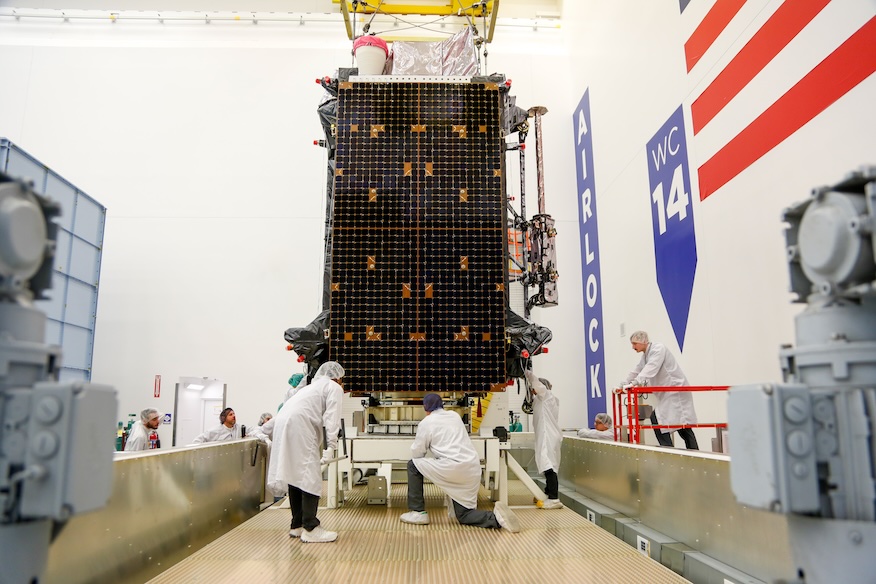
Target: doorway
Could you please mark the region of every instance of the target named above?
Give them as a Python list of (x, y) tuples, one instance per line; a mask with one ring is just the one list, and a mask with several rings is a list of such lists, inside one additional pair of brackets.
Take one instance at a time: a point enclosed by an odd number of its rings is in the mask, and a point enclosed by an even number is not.
[(223, 381), (205, 377), (180, 377), (175, 389), (173, 424), (173, 446), (184, 446), (190, 444), (201, 433), (219, 424), (219, 414), (225, 406), (227, 391), (227, 386)]

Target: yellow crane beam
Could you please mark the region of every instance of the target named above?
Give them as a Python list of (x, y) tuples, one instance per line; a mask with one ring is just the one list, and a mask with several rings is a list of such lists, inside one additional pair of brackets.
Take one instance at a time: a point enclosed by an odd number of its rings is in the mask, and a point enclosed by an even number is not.
[(495, 27), (495, 21), (500, 0), (490, 0), (484, 3), (474, 3), (470, 0), (425, 0), (420, 3), (389, 2), (377, 0), (372, 0), (368, 2), (354, 2), (350, 0), (332, 0), (333, 4), (339, 4), (343, 15), (348, 38), (353, 41), (353, 33), (352, 20), (356, 14), (372, 14), (376, 12), (381, 14), (403, 16), (417, 15), (446, 17), (459, 16), (466, 16), (470, 18), (481, 18), (485, 16), (488, 20), (485, 42), (491, 42)]
[(385, 14), (406, 15), (449, 16), (459, 16), (466, 15), (476, 17), (489, 16), (494, 10), (494, 4), (499, 4), (494, 0), (487, 1), (485, 5), (480, 3), (474, 4), (466, 0), (437, 0), (433, 2), (413, 3), (401, 3), (385, 2), (381, 3), (377, 0), (372, 0), (371, 3), (359, 2), (355, 3), (350, 0), (333, 0), (333, 4), (342, 4), (346, 6), (346, 11), (352, 13), (359, 13), (370, 14), (378, 11)]

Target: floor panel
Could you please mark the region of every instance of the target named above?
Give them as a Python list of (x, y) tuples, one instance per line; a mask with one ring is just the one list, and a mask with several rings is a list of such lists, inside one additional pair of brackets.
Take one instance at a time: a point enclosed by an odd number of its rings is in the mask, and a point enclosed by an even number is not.
[[(426, 503), (431, 522), (427, 527), (401, 523), (398, 516), (405, 511), (406, 485), (393, 485), (388, 506), (366, 505), (366, 487), (357, 487), (349, 492), (344, 506), (337, 509), (320, 508), (318, 515), (324, 528), (340, 532), (337, 542), (326, 544), (307, 544), (288, 536), (290, 512), (286, 501), (274, 505), (150, 581), (155, 584), (199, 582), (352, 582), (359, 584), (415, 583), (419, 584), (476, 583), (560, 583), (575, 582), (676, 584), (686, 580), (570, 510), (542, 510), (534, 507), (530, 496), (519, 481), (511, 481), (508, 500), (523, 525), (520, 534), (460, 525), (448, 517), (442, 493), (434, 485), (426, 484)], [(488, 509), (493, 506), (482, 491), (478, 507)]]

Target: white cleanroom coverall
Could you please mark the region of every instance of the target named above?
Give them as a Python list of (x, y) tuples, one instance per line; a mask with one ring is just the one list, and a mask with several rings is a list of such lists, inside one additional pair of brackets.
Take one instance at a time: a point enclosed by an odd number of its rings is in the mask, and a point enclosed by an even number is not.
[(411, 447), (413, 463), (422, 475), (434, 483), (455, 501), (467, 509), (476, 509), (481, 475), (480, 460), (460, 416), (455, 412), (438, 409), (431, 413), (419, 423), (415, 440)]
[(236, 440), (241, 438), (240, 427), (238, 424), (234, 424), (230, 429), (223, 424), (220, 425), (204, 432), (194, 439), (192, 444), (197, 444), (211, 442), (216, 442)]
[(299, 383), (296, 387), (289, 386), (286, 391), (284, 399), (284, 403), (296, 394), (300, 390), (307, 386), (307, 377), (305, 376)]
[(310, 385), (304, 387), (286, 402), (274, 418), (273, 439), (268, 486), (276, 496), (286, 494), (289, 484), (315, 496), (320, 496), (322, 489), (322, 474), (320, 468), (322, 432), (324, 426), (328, 442), (325, 448), (336, 448), (342, 413), (343, 388), (329, 377), (319, 377)]
[(149, 449), (149, 443), (147, 430), (141, 420), (132, 424), (131, 432), (126, 442), (124, 451), (140, 451)]
[(525, 374), (533, 393), (533, 425), (535, 440), (535, 458), (539, 474), (551, 469), (558, 473), (560, 463), (561, 453), (562, 433), (558, 422), (559, 408), (559, 400), (535, 375), (530, 369)]
[(598, 430), (594, 429), (584, 428), (577, 431), (577, 435), (579, 438), (583, 438), (603, 440), (614, 440), (614, 430), (610, 428), (606, 430)]
[(260, 433), (268, 438), (269, 440), (273, 440), (273, 435), (274, 427), (276, 422), (277, 416), (274, 416), (259, 428)]
[[(650, 386), (654, 387), (673, 386), (687, 386), (689, 383), (674, 356), (667, 350), (663, 344), (651, 342), (644, 352), (638, 365), (630, 372), (622, 383), (633, 383), (637, 386)], [(697, 420), (691, 392), (656, 392), (652, 394), (655, 401), (655, 410), (658, 421), (663, 425), (677, 425), (696, 424)], [(672, 429), (659, 429), (664, 433), (677, 431)]]

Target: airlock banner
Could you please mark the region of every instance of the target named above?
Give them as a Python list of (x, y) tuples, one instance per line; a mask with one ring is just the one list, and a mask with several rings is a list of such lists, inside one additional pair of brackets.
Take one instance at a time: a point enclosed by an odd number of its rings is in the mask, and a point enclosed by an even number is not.
[(605, 378), (603, 332), (603, 316), (601, 294), (600, 249), (599, 251), (596, 195), (593, 171), (593, 160), (589, 96), (589, 88), (584, 94), (573, 115), (573, 125), (575, 140), (577, 180), (579, 200), (579, 225), (582, 265), (586, 367), (587, 414), (590, 420), (597, 413), (606, 411), (606, 400), (604, 396)]

